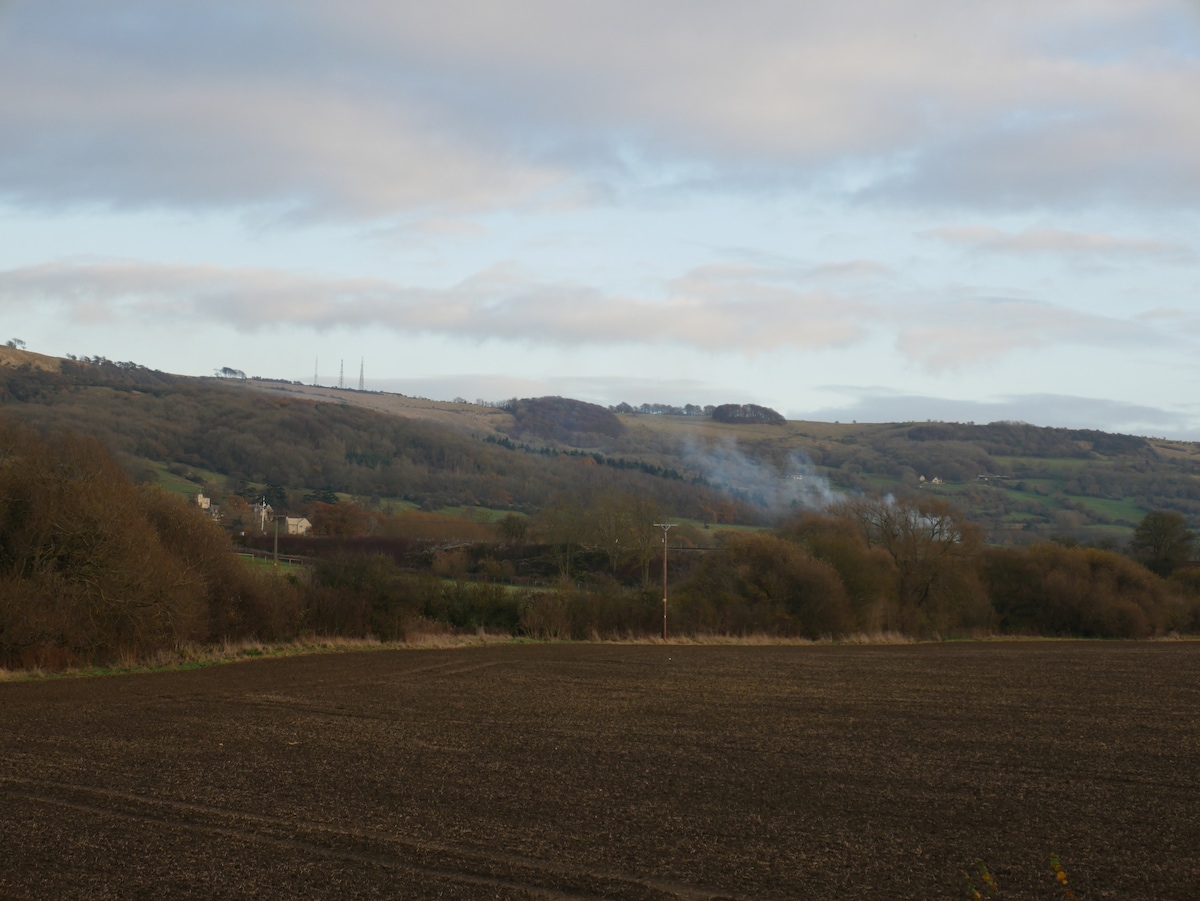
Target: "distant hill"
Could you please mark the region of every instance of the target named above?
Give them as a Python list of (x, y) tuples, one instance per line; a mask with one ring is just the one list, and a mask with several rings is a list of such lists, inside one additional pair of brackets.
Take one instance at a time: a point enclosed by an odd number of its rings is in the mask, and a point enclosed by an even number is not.
[(715, 407), (711, 414), (712, 419), (717, 422), (732, 424), (755, 423), (762, 423), (774, 425), (781, 425), (786, 422), (785, 418), (775, 410), (754, 404), (724, 404)]
[(1092, 542), (1123, 543), (1144, 514), (1159, 508), (1184, 514), (1192, 528), (1200, 527), (1200, 445), (1088, 430), (1045, 428), (1019, 423), (843, 423), (739, 421), (727, 424), (702, 415), (617, 415), (599, 406), (565, 398), (523, 399), (501, 408), (258, 380), (187, 378), (105, 360), (64, 360), (0, 347), (0, 413), (48, 429), (69, 427), (101, 437), (130, 471), (182, 491), (274, 491), (296, 499), (322, 490), (436, 508), (475, 505), (532, 512), (559, 495), (612, 488), (652, 497), (675, 516), (700, 519), (722, 502), (734, 505), (738, 522), (761, 522), (787, 504), (816, 502), (843, 494), (937, 495), (963, 511), (993, 542), (1022, 544), (1053, 536)]
[[(480, 431), (373, 410), (381, 396), (344, 390), (328, 401), (286, 391), (281, 383), (267, 392), (248, 380), (179, 377), (126, 363), (62, 360), (57, 371), (15, 357), (10, 365), (0, 365), (0, 417), (11, 417), (47, 432), (70, 429), (99, 437), (123, 465), (139, 479), (157, 481), (182, 492), (253, 497), (265, 494), (277, 505), (296, 507), (309, 495), (344, 494), (379, 502), (403, 502), (431, 509), (470, 506), (533, 512), (560, 496), (577, 496), (612, 490), (654, 499), (662, 508), (693, 519), (720, 505), (736, 504), (741, 521), (755, 520), (754, 509), (697, 480), (637, 457), (593, 449), (588, 453), (544, 442), (518, 445), (490, 430)], [(590, 406), (568, 402), (532, 405), (532, 423), (563, 436), (606, 437), (595, 429), (624, 432), (624, 426), (604, 409), (605, 418), (591, 418)], [(549, 414), (564, 409), (569, 415), (557, 421)], [(507, 424), (513, 417), (499, 411)]]
[(1125, 542), (1137, 522), (1150, 510), (1165, 509), (1184, 513), (1193, 528), (1200, 527), (1200, 444), (1082, 430), (1037, 427), (1021, 423), (899, 423), (883, 424), (789, 421), (783, 426), (722, 424), (686, 416), (624, 417), (628, 426), (656, 437), (659, 442), (682, 442), (716, 450), (734, 440), (743, 455), (778, 472), (827, 485), (833, 492), (897, 495), (936, 494), (963, 511), (996, 543), (1021, 543), (1056, 536), (1091, 542)]
[(548, 439), (576, 447), (591, 447), (605, 444), (607, 439), (617, 438), (625, 432), (625, 427), (613, 412), (599, 405), (556, 396), (535, 398), (514, 399), (504, 404), (503, 409), (512, 415), (514, 422), (507, 430), (511, 438), (529, 437)]

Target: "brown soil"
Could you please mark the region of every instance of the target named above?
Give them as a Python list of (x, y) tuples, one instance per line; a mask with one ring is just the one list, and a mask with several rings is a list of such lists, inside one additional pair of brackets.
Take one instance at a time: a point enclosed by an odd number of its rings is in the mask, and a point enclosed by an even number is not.
[(7, 898), (963, 898), (963, 872), (982, 857), (1000, 882), (1000, 898), (1065, 898), (1049, 873), (1049, 853), (1059, 854), (1078, 898), (1179, 899), (1196, 897), (1200, 865), (1200, 644), (1037, 643), (883, 647), (509, 646), (429, 651), (373, 651), (258, 661), (188, 672), (0, 684), (0, 897)]

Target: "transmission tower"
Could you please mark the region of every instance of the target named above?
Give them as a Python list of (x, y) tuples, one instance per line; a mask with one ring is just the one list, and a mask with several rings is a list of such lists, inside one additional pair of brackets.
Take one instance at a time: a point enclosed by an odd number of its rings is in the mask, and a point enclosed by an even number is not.
[(344, 360), (340, 360), (340, 364), (339, 372), (338, 389), (344, 389)]
[(358, 388), (360, 392), (364, 391), (364, 359), (360, 357), (360, 372)]

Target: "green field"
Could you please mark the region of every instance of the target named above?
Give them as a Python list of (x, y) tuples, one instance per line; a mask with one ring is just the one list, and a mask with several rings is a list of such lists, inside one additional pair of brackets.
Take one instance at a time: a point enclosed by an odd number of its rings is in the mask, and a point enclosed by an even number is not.
[(1109, 517), (1118, 522), (1123, 522), (1130, 526), (1136, 525), (1149, 511), (1138, 505), (1133, 499), (1129, 498), (1119, 500), (1075, 495), (1064, 495), (1071, 501), (1083, 504), (1090, 509)]
[(255, 571), (270, 572), (280, 575), (297, 575), (308, 572), (305, 565), (280, 560), (277, 564), (271, 559), (245, 554), (239, 554), (239, 558), (247, 566)]

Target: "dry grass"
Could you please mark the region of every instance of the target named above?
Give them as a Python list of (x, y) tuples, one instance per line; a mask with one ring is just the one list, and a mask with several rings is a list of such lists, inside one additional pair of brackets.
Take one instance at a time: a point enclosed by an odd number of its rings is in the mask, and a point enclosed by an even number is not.
[(498, 408), (481, 406), (471, 403), (458, 403), (411, 397), (394, 393), (352, 390), (302, 385), (266, 380), (256, 380), (241, 383), (245, 388), (278, 396), (282, 395), (329, 403), (338, 403), (365, 408), (386, 414), (434, 422), (474, 431), (498, 434), (513, 423), (512, 415)]
[(825, 636), (815, 640), (800, 637), (779, 636), (762, 633), (735, 635), (709, 633), (670, 635), (665, 642), (660, 636), (631, 635), (617, 635), (603, 636), (595, 632), (588, 643), (646, 645), (691, 646), (798, 646), (863, 645), (896, 645), (917, 643), (918, 639), (894, 632), (877, 632), (873, 633), (856, 633), (845, 636)]
[[(568, 639), (541, 639), (514, 636), (506, 632), (492, 632), (482, 629), (469, 633), (458, 632), (446, 624), (429, 621), (421, 623), (401, 641), (384, 642), (373, 637), (351, 638), (332, 636), (310, 636), (290, 642), (266, 643), (254, 641), (227, 642), (217, 645), (186, 644), (170, 650), (160, 650), (146, 659), (124, 654), (110, 667), (69, 668), (60, 672), (39, 667), (19, 670), (0, 669), (0, 683), (48, 678), (91, 676), (203, 667), (255, 659), (368, 650), (438, 650), (511, 644), (554, 644), (561, 643), (652, 646), (753, 646), (772, 647), (889, 646), (942, 643), (940, 639), (919, 639), (896, 632), (861, 632), (837, 637), (825, 636), (815, 640), (758, 633), (743, 635), (697, 634), (671, 636), (665, 641), (659, 636), (593, 633), (588, 641), (572, 642)], [(972, 642), (1015, 641), (1034, 643), (1051, 641), (1090, 642), (1095, 640), (988, 634), (978, 634), (959, 640)], [(1173, 634), (1146, 640), (1152, 642), (1200, 642), (1200, 636), (1182, 636)]]
[(38, 370), (57, 372), (61, 370), (62, 359), (5, 346), (0, 346), (0, 367), (17, 368), (23, 365), (28, 365), (32, 368)]
[(511, 635), (491, 633), (482, 630), (468, 634), (456, 634), (433, 623), (429, 628), (411, 632), (405, 641), (383, 642), (374, 637), (350, 638), (335, 636), (310, 636), (289, 642), (267, 643), (250, 640), (211, 645), (183, 644), (169, 650), (160, 650), (147, 657), (130, 654), (121, 654), (115, 663), (106, 667), (73, 667), (58, 671), (38, 667), (16, 670), (0, 668), (0, 682), (20, 681), (49, 678), (93, 676), (175, 669), (190, 669), (256, 659), (353, 651), (388, 649), (445, 649), (502, 644), (517, 641)]

